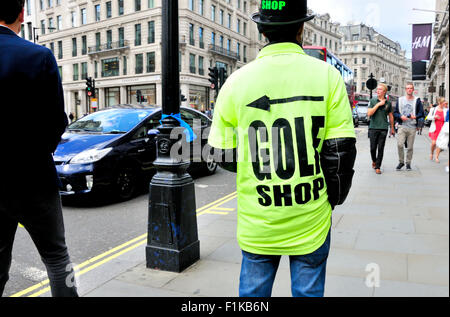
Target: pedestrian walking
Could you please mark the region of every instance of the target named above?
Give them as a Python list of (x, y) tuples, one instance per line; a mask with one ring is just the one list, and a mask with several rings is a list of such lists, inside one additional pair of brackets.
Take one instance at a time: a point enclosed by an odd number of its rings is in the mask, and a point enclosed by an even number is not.
[(291, 291), (293, 296), (323, 296), (324, 290), (326, 266), (330, 245), (331, 213), (335, 206), (343, 203), (350, 189), (354, 172), (353, 168), (356, 155), (356, 137), (346, 87), (339, 71), (332, 66), (305, 54), (301, 46), (305, 22), (315, 18), (307, 13), (307, 0), (287, 0), (283, 1), (261, 1), (259, 11), (251, 17), (269, 43), (260, 52), (255, 60), (230, 75), (219, 94), (209, 138), (209, 144), (218, 151), (217, 158), (234, 157), (234, 162), (221, 161), (220, 166), (237, 173), (238, 210), (237, 239), (243, 254), (238, 295), (246, 297), (270, 296), (281, 256), (289, 255), (291, 274)]
[[(399, 165), (395, 168), (399, 171), (406, 165), (406, 170), (410, 171), (414, 148), (414, 144), (417, 126), (417, 120), (424, 117), (423, 106), (421, 100), (413, 95), (414, 91), (414, 86), (411, 82), (406, 85), (406, 96), (401, 97), (399, 98), (394, 112), (394, 116), (398, 123), (397, 145), (399, 158)], [(407, 143), (406, 160), (405, 157), (405, 141)]]
[(422, 119), (421, 117), (421, 122), (418, 123), (418, 134), (422, 136), (423, 128), (428, 125), (427, 124), (428, 119), (427, 117), (432, 107), (430, 103), (427, 98), (424, 98), (423, 105), (424, 115)]
[[(57, 64), (51, 51), (43, 46), (36, 45), (17, 36), (24, 20), (24, 0), (1, 0), (0, 5), (0, 103), (1, 118), (5, 118), (0, 126), (0, 142), (5, 150), (0, 157), (0, 233), (0, 297), (3, 293), (5, 285), (9, 278), (9, 271), (12, 259), (13, 242), (19, 221), (29, 233), (38, 250), (47, 270), (52, 296), (77, 297), (77, 290), (74, 284), (74, 274), (66, 245), (62, 211), (58, 187), (59, 183), (52, 155), (68, 123), (67, 116), (64, 110), (63, 92)], [(40, 112), (39, 123), (39, 133), (30, 133), (30, 127), (36, 126), (35, 117), (22, 114), (34, 112), (37, 108)], [(34, 98), (32, 102), (25, 98), (16, 98), (25, 92)]]
[[(429, 136), (431, 140), (431, 149), (430, 160), (435, 160), (436, 163), (440, 163), (439, 157), (441, 152), (441, 148), (436, 146), (436, 143), (442, 128), (443, 127), (448, 110), (448, 102), (442, 97), (438, 99), (438, 106), (432, 109), (428, 117), (432, 122), (429, 131)], [(434, 153), (436, 150), (436, 157), (434, 158)]]
[(383, 159), (385, 144), (389, 129), (390, 126), (391, 130), (391, 134), (395, 136), (394, 127), (393, 109), (390, 101), (386, 99), (386, 94), (389, 88), (384, 84), (379, 84), (376, 91), (378, 96), (370, 100), (367, 114), (370, 119), (369, 129), (370, 149), (372, 160), (372, 168), (375, 169), (376, 174), (381, 174), (381, 167)]

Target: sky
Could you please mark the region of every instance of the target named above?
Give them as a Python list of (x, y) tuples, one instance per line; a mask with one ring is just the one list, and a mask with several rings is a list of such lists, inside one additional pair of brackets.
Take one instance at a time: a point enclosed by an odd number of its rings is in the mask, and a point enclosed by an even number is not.
[(406, 51), (406, 57), (411, 59), (412, 33), (412, 24), (421, 23), (432, 23), (435, 19), (435, 13), (412, 10), (414, 8), (419, 9), (434, 10), (436, 0), (376, 0), (378, 1), (370, 0), (365, 1), (361, 0), (308, 0), (308, 7), (318, 14), (329, 13), (333, 22), (338, 22), (342, 25), (347, 25), (349, 21), (355, 24), (363, 23), (374, 28), (377, 32), (382, 34), (392, 40), (400, 43), (402, 49)]

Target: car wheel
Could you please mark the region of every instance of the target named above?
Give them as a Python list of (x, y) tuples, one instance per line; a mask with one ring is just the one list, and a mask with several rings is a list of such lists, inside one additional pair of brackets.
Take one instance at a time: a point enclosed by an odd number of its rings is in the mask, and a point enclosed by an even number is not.
[(133, 196), (135, 192), (137, 187), (136, 174), (132, 168), (127, 167), (119, 170), (116, 181), (116, 191), (118, 196), (120, 200), (128, 200)]
[(207, 157), (206, 162), (203, 163), (204, 165), (203, 169), (205, 174), (208, 175), (212, 175), (215, 173), (218, 164), (215, 161), (212, 154), (209, 153)]

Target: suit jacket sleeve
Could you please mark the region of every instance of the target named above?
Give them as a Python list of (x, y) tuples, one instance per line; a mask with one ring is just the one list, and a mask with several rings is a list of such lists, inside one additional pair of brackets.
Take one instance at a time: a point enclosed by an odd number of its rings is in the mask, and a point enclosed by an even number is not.
[(45, 107), (50, 119), (47, 123), (47, 127), (46, 131), (48, 143), (48, 149), (49, 153), (53, 153), (61, 139), (61, 137), (65, 130), (68, 124), (67, 116), (64, 110), (64, 98), (62, 85), (60, 76), (56, 61), (53, 55), (48, 51), (45, 60), (43, 73), (44, 81), (43, 79), (44, 86), (42, 90), (45, 94), (41, 97), (45, 102)]

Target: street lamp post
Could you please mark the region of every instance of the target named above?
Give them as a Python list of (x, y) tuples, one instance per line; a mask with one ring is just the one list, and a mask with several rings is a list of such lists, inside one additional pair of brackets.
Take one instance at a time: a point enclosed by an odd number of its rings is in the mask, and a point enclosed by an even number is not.
[(180, 111), (179, 49), (178, 0), (162, 0), (162, 110), (163, 116), (157, 137), (157, 158), (154, 163), (157, 172), (150, 182), (149, 193), (148, 234), (146, 250), (146, 267), (165, 271), (180, 272), (194, 263), (200, 258), (200, 247), (197, 228), (195, 193), (194, 183), (190, 175), (186, 171), (190, 163), (171, 154), (172, 145), (182, 141), (171, 138), (171, 133), (181, 125), (176, 118)]
[[(33, 41), (35, 45), (36, 43), (37, 42), (39, 37), (36, 33), (37, 28), (38, 29), (42, 29), (39, 27), (33, 27)], [(55, 30), (57, 29), (52, 27), (48, 27), (44, 29), (51, 30)]]

